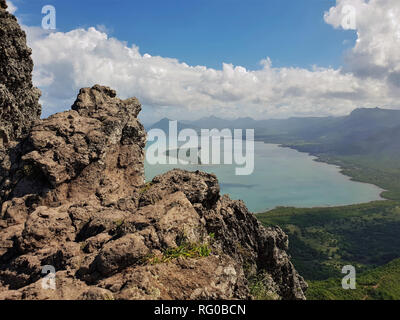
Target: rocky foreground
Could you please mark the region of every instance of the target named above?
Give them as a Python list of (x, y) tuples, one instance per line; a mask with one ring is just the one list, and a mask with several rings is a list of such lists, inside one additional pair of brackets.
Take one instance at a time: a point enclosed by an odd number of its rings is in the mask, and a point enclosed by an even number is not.
[[(5, 0), (0, 0), (0, 135), (3, 139), (0, 149), (0, 162), (0, 299), (250, 299), (262, 296), (267, 299), (304, 299), (304, 291), (307, 285), (294, 268), (287, 254), (288, 238), (280, 228), (264, 228), (242, 202), (230, 200), (228, 196), (221, 196), (216, 176), (200, 172), (193, 173), (176, 170), (157, 177), (151, 182), (144, 183), (144, 152), (146, 133), (137, 117), (142, 107), (136, 98), (124, 100), (118, 99), (114, 90), (99, 85), (81, 90), (71, 110), (40, 120), (39, 91), (32, 86), (30, 49), (26, 48), (25, 35), (12, 15), (6, 12)], [(54, 266), (56, 288), (43, 288), (43, 266)]]

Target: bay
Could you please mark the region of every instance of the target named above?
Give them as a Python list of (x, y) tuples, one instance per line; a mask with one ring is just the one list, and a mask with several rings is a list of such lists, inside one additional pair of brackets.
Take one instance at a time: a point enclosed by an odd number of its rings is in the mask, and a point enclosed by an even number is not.
[(199, 170), (215, 174), (219, 180), (222, 194), (229, 194), (232, 199), (244, 201), (251, 212), (261, 212), (269, 210), (279, 206), (308, 207), (321, 207), (345, 205), (381, 200), (380, 194), (383, 190), (373, 185), (353, 181), (348, 177), (340, 173), (340, 167), (315, 161), (315, 157), (295, 150), (261, 142), (255, 142), (255, 168), (253, 174), (246, 176), (235, 176), (236, 165), (150, 165), (146, 160), (145, 167), (146, 180), (151, 181), (154, 176), (177, 168), (192, 171)]

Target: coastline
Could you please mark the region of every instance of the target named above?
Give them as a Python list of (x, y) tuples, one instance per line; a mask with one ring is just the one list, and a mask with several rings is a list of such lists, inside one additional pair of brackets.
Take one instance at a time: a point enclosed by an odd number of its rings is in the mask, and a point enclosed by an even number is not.
[(339, 173), (346, 177), (348, 177), (350, 181), (374, 186), (380, 191), (379, 195), (381, 199), (378, 199), (367, 202), (363, 202), (355, 203), (347, 205), (346, 204), (342, 205), (306, 207), (280, 206), (264, 211), (258, 212), (254, 212), (255, 215), (270, 212), (280, 207), (291, 208), (305, 209), (332, 208), (343, 208), (351, 206), (360, 205), (369, 203), (391, 201), (396, 201), (396, 200), (385, 197), (385, 193), (390, 191), (378, 185), (371, 182), (365, 181), (358, 179), (349, 172), (352, 168), (344, 166), (343, 161), (337, 159), (327, 158), (320, 154), (304, 151), (299, 149), (294, 145), (272, 142), (268, 142), (261, 138), (255, 137), (254, 141), (262, 142), (266, 144), (276, 145), (282, 148), (286, 148), (294, 150), (301, 153), (304, 153), (312, 157), (313, 157), (313, 161), (329, 165), (334, 166), (338, 169)]
[[(392, 200), (384, 197), (383, 193), (388, 191), (389, 190), (385, 189), (378, 185), (373, 183), (364, 181), (353, 176), (345, 170), (349, 170), (351, 169), (344, 166), (342, 161), (329, 158), (325, 159), (324, 159), (322, 155), (308, 152), (302, 151), (298, 149), (294, 146), (288, 145), (278, 145), (283, 148), (287, 148), (298, 151), (298, 152), (305, 153), (312, 157), (314, 157), (313, 161), (321, 163), (323, 163), (334, 166), (338, 168), (340, 173), (345, 176), (349, 178), (350, 181), (352, 181), (365, 184), (372, 185), (380, 189), (380, 197), (383, 198), (379, 200)], [(342, 163), (337, 163), (340, 161)]]

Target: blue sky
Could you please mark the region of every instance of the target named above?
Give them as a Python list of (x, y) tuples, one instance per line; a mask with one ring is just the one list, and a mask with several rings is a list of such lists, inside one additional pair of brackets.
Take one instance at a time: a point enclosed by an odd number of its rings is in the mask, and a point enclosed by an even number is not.
[(313, 65), (325, 67), (332, 66), (336, 68), (342, 64), (343, 51), (352, 46), (356, 38), (355, 31), (335, 30), (324, 22), (323, 13), (336, 3), (331, 0), (169, 0), (148, 0), (144, 1), (126, 0), (87, 0), (83, 1), (63, 0), (21, 0), (13, 2), (19, 7), (18, 14), (27, 25), (41, 25), (41, 7), (47, 4), (53, 4), (57, 10), (57, 29), (65, 32), (79, 27), (86, 28), (93, 26), (105, 26), (110, 35), (117, 38), (139, 46), (142, 53), (176, 58), (191, 65), (203, 65), (214, 68), (220, 69), (223, 62), (240, 65), (252, 70), (260, 68), (259, 62), (267, 56), (271, 58), (275, 67), (289, 66), (309, 68)]
[[(166, 117), (173, 119), (193, 119), (211, 115), (229, 118), (248, 116), (259, 119), (316, 116), (343, 116), (360, 107), (373, 108), (378, 107), (400, 109), (400, 0), (148, 0), (144, 1), (128, 0), (11, 0), (18, 9), (15, 13), (27, 32), (29, 45), (33, 48), (34, 72), (34, 84), (42, 90), (43, 116), (69, 109), (80, 88), (92, 86), (97, 83), (115, 88), (121, 98), (138, 97), (143, 105), (142, 119), (147, 123)], [(50, 33), (41, 29), (42, 7), (49, 4), (56, 8), (57, 30)], [(352, 20), (350, 31), (343, 22)]]

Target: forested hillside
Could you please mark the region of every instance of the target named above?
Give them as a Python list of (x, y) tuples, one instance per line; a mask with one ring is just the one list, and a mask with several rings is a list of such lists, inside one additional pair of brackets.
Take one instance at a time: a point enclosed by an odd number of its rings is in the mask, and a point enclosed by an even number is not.
[[(343, 266), (352, 265), (356, 267), (358, 273), (367, 275), (356, 282), (362, 284), (363, 279), (368, 279), (375, 283), (382, 280), (373, 277), (377, 274), (370, 271), (374, 268), (385, 265), (400, 256), (400, 202), (392, 201), (379, 201), (371, 203), (341, 207), (304, 209), (282, 207), (257, 216), (264, 225), (280, 225), (289, 236), (290, 250), (295, 266), (310, 285), (307, 297), (314, 298), (331, 298), (342, 299), (343, 290), (341, 286), (341, 280), (344, 276), (341, 272)], [(400, 270), (390, 267), (385, 272), (390, 273), (387, 278), (400, 279)], [(350, 294), (346, 293), (346, 297), (353, 298)]]

